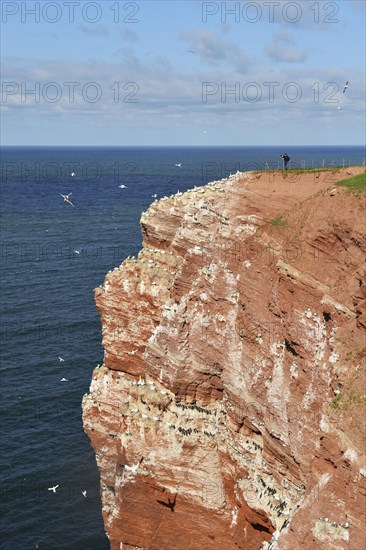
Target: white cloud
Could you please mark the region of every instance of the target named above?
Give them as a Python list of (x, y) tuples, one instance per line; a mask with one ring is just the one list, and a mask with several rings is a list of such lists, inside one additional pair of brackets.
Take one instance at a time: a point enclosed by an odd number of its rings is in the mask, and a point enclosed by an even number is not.
[[(144, 62), (129, 50), (124, 52), (120, 61), (113, 63), (98, 63), (30, 60), (13, 58), (4, 58), (4, 83), (12, 82), (18, 85), (18, 93), (8, 95), (7, 101), (2, 103), (4, 127), (18, 127), (22, 120), (39, 127), (41, 120), (55, 128), (60, 124), (80, 128), (80, 134), (89, 139), (87, 128), (93, 125), (104, 128), (108, 135), (115, 135), (121, 126), (136, 136), (139, 131), (143, 136), (147, 127), (151, 141), (158, 126), (178, 142), (193, 132), (202, 137), (202, 128), (221, 130), (231, 135), (231, 131), (242, 132), (244, 127), (265, 129), (271, 127), (274, 133), (280, 121), (295, 125), (302, 130), (317, 133), (323, 124), (338, 131), (346, 115), (348, 124), (359, 128), (364, 124), (363, 89), (363, 78), (359, 71), (350, 71), (345, 74), (339, 69), (327, 69), (320, 73), (313, 68), (296, 67), (279, 69), (275, 64), (270, 71), (256, 68), (245, 75), (226, 66), (184, 73), (169, 65), (166, 60), (157, 58)], [(27, 95), (25, 103), (21, 101), (21, 82), (26, 82), (29, 90), (34, 89), (36, 81), (40, 87), (40, 101), (35, 101), (34, 93)], [(341, 112), (337, 108), (337, 104), (329, 101), (333, 88), (326, 85), (332, 82), (339, 83), (340, 88), (335, 97), (343, 101)], [(63, 95), (58, 102), (47, 101), (47, 96), (53, 98), (56, 89), (46, 86), (52, 82), (58, 83)], [(88, 83), (96, 83), (101, 93), (100, 99), (95, 102), (87, 100), (96, 92), (95, 86), (81, 92)], [(211, 82), (215, 93), (208, 95), (205, 103), (202, 95), (203, 83)], [(254, 83), (260, 91), (259, 102), (252, 102), (253, 86), (249, 89), (248, 83)], [(76, 82), (74, 100), (70, 103), (67, 82)], [(348, 94), (342, 94), (342, 84), (349, 79), (352, 84)], [(273, 101), (270, 101), (268, 82), (275, 83)], [(290, 102), (297, 92), (296, 88), (301, 91), (298, 102)], [(232, 92), (237, 86), (238, 90), (237, 99)], [(92, 138), (98, 142), (98, 134)], [(230, 138), (223, 136), (223, 142)]]
[(307, 57), (306, 52), (296, 48), (294, 39), (291, 34), (284, 30), (275, 30), (272, 42), (265, 48), (266, 54), (272, 59), (279, 62), (296, 63), (303, 62)]
[(250, 61), (247, 55), (234, 44), (224, 40), (215, 32), (204, 29), (197, 29), (180, 35), (182, 39), (190, 43), (191, 50), (198, 54), (203, 62), (211, 66), (218, 66), (222, 65), (231, 66), (241, 73), (245, 73), (248, 69), (250, 65)]
[(91, 36), (108, 36), (110, 35), (109, 31), (107, 27), (103, 25), (90, 26), (82, 24), (79, 24), (79, 29), (84, 33)]
[(130, 28), (125, 25), (120, 31), (121, 36), (123, 40), (131, 42), (135, 42), (139, 41), (139, 39), (138, 34), (134, 30)]

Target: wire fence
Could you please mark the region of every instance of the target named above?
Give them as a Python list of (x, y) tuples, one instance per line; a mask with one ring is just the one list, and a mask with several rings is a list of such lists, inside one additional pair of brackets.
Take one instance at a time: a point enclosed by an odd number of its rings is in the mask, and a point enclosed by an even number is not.
[[(345, 158), (339, 159), (337, 161), (324, 158), (320, 161), (312, 159), (304, 159), (299, 162), (294, 162), (290, 160), (287, 166), (288, 169), (310, 169), (338, 167), (365, 166), (365, 157), (358, 159), (349, 159)], [(264, 170), (279, 170), (285, 168), (284, 161), (282, 160), (274, 161), (264, 163)]]

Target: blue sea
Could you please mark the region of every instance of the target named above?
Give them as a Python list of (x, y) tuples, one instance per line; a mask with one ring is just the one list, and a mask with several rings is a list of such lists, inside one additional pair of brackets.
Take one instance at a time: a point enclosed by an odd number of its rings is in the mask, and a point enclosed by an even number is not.
[[(294, 166), (318, 166), (364, 164), (365, 151), (363, 147), (283, 147), (132, 147), (128, 148), (6, 147), (1, 149), (1, 397), (1, 550), (25, 550), (35, 548), (71, 550), (106, 550), (110, 547), (103, 528), (98, 473), (93, 451), (82, 427), (81, 402), (83, 394), (88, 392), (93, 368), (103, 361), (100, 324), (94, 303), (93, 289), (102, 283), (106, 272), (118, 265), (129, 255), (136, 255), (141, 247), (139, 218), (153, 200), (152, 195), (164, 196), (225, 177), (238, 170), (277, 168), (281, 153), (288, 152)], [(59, 193), (67, 195), (74, 206), (65, 203)], [(59, 484), (56, 493), (47, 489)]]

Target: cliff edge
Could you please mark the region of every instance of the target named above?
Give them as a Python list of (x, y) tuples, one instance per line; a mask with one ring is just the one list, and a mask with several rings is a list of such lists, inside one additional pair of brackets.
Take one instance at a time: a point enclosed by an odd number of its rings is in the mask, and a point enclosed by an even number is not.
[(365, 358), (366, 300), (365, 269), (365, 200), (334, 184), (365, 169), (354, 167), (345, 169), (283, 176), (282, 172), (243, 173), (154, 202), (141, 218), (143, 248), (137, 258), (128, 259), (106, 276), (104, 284), (94, 292), (102, 324), (104, 364), (94, 370), (89, 394), (83, 397), (83, 424), (94, 448), (100, 474), (104, 524), (112, 550), (140, 549), (147, 550), (361, 550), (366, 547)]

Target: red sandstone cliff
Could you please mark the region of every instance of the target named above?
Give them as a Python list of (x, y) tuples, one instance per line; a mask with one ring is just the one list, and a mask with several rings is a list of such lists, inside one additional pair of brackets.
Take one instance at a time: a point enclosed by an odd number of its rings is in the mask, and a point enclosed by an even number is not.
[(147, 550), (321, 550), (366, 549), (365, 528), (366, 459), (365, 454), (365, 391), (366, 369), (364, 359), (366, 318), (364, 258), (366, 250), (365, 227), (365, 199), (350, 194), (333, 183), (361, 170), (354, 167), (347, 172), (312, 174), (283, 178), (282, 174), (243, 174), (158, 201), (142, 216), (143, 248), (137, 259), (126, 259), (120, 267), (107, 275), (103, 286), (94, 292), (102, 323), (105, 357), (103, 366), (94, 370), (89, 394), (83, 398), (83, 424), (94, 448), (100, 473), (104, 524), (113, 550), (140, 548)]

